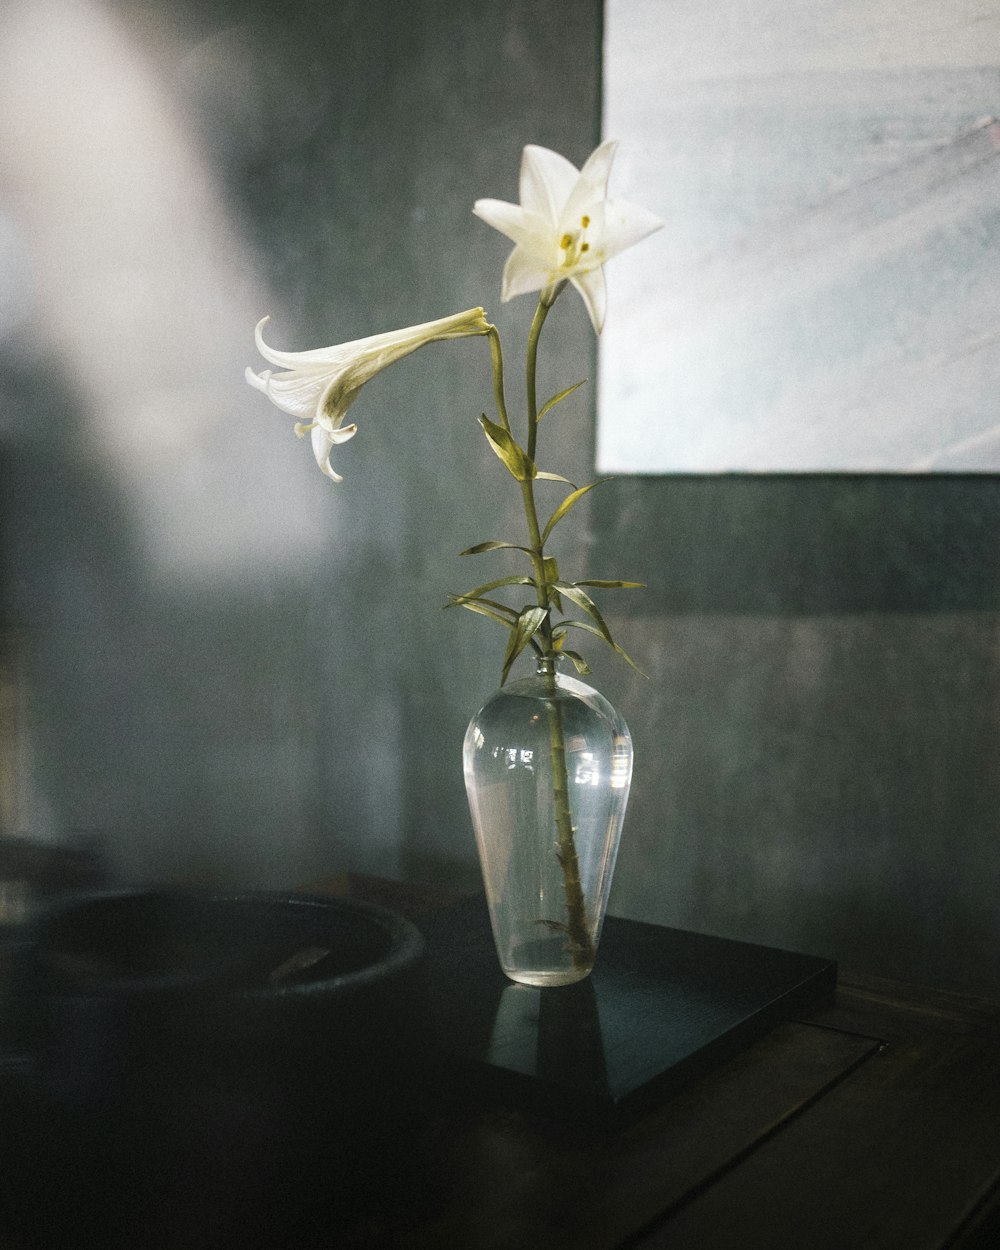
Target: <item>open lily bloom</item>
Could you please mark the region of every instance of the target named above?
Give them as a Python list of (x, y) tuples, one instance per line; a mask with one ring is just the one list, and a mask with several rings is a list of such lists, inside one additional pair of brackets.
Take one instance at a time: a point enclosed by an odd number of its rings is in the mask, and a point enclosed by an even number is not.
[(489, 198), (476, 201), (473, 212), (517, 244), (507, 260), (503, 276), (502, 301), (538, 289), (548, 303), (562, 282), (569, 280), (582, 295), (594, 328), (599, 334), (605, 317), (606, 291), (602, 266), (607, 260), (664, 225), (657, 216), (634, 204), (607, 198), (607, 184), (617, 142), (609, 139), (594, 150), (580, 171), (559, 153), (532, 144), (524, 147), (520, 176), (520, 206)]
[(330, 466), (329, 457), (332, 446), (347, 441), (356, 433), (357, 425), (343, 425), (345, 416), (362, 386), (379, 372), (429, 342), (485, 334), (490, 328), (481, 306), (442, 319), (325, 348), (299, 352), (280, 352), (266, 345), (261, 334), (270, 318), (264, 317), (255, 328), (255, 341), (260, 354), (271, 364), (284, 369), (279, 374), (266, 369), (259, 374), (247, 367), (246, 382), (265, 393), (278, 408), (298, 419), (294, 431), (301, 437), (309, 432), (316, 461), (322, 471), (335, 482), (343, 479)]

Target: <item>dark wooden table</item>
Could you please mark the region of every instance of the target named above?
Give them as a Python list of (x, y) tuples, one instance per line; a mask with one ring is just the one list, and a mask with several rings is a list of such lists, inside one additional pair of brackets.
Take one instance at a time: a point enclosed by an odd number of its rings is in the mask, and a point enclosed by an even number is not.
[[(571, 1127), (519, 1108), (489, 1106), (443, 1109), (428, 1136), (428, 1158), (444, 1200), (411, 1223), (398, 1217), (355, 1230), (360, 1243), (402, 1247), (510, 1250), (515, 1247), (668, 1250), (928, 1250), (1000, 1246), (1000, 1004), (842, 973), (833, 999), (786, 1023), (622, 1132), (603, 1134)], [(354, 889), (421, 918), (420, 900), (362, 879)]]
[[(191, 1229), (174, 1241), (156, 1239), (159, 1212), (133, 1230), (129, 1250), (165, 1245), (178, 1250), (265, 1245), (356, 1250), (607, 1250), (730, 1250), (932, 1250), (1000, 1247), (1000, 1005), (935, 991), (842, 974), (834, 998), (787, 1022), (620, 1131), (590, 1129), (496, 1100), (453, 1096), (446, 1071), (429, 1074), (421, 1119), (391, 1145), (377, 1165), (376, 1198), (349, 1215), (302, 1222), (294, 1240), (255, 1241), (245, 1230), (202, 1243)], [(322, 888), (391, 905), (420, 923), (441, 900), (432, 893), (361, 878), (326, 881)], [(74, 1240), (38, 1243), (0, 1230), (0, 1250), (37, 1244), (79, 1250)], [(310, 1161), (320, 1184), (336, 1185), (337, 1165), (320, 1157)], [(17, 1183), (9, 1172), (0, 1184)]]
[(800, 1020), (777, 1027), (770, 1036), (608, 1142), (515, 1112), (493, 1110), (455, 1119), (443, 1136), (447, 1145), (442, 1162), (452, 1199), (447, 1210), (398, 1244), (467, 1247), (560, 1246), (598, 1250), (621, 1246), (700, 1250), (742, 1247), (917, 1250), (976, 1244), (974, 1231), (995, 1201), (1000, 1165), (1000, 1033), (997, 1008), (944, 995), (846, 978), (833, 1003)]

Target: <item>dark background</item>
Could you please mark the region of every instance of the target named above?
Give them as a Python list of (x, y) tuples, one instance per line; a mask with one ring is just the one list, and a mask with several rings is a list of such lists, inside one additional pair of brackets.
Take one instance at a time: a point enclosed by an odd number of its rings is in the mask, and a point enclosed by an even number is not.
[[(519, 499), (475, 423), (490, 401), (488, 351), (477, 341), (432, 346), (373, 381), (353, 411), (361, 432), (333, 455), (344, 484), (326, 483), (286, 418), (242, 382), (257, 318), (270, 312), (269, 341), (292, 350), (338, 342), (484, 304), (504, 335), (515, 401), (532, 299), (498, 304), (507, 242), (471, 215), (478, 196), (515, 200), (521, 146), (540, 142), (581, 163), (601, 136), (601, 4), (593, 2), (475, 4), (462, 0), (264, 3), (13, 0), (0, 19), (0, 291), (0, 385), (6, 722), (5, 831), (56, 843), (86, 831), (99, 837), (116, 878), (281, 886), (348, 869), (474, 885), (478, 875), (459, 762), (465, 724), (498, 683), (503, 638), (488, 621), (440, 610), (447, 594), (510, 570), (505, 555), (458, 561), (462, 547), (519, 533)], [(1000, 967), (998, 693), (1000, 494), (994, 477), (621, 478), (593, 493), (560, 531), (559, 562), (575, 576), (639, 578), (649, 590), (602, 601), (618, 638), (648, 676), (643, 680), (594, 642), (594, 681), (630, 722), (637, 768), (610, 909), (622, 915), (835, 956), (854, 969), (991, 993)], [(595, 342), (581, 302), (571, 293), (545, 327), (541, 392), (595, 375)], [(593, 385), (546, 418), (547, 466), (579, 482), (593, 477)]]

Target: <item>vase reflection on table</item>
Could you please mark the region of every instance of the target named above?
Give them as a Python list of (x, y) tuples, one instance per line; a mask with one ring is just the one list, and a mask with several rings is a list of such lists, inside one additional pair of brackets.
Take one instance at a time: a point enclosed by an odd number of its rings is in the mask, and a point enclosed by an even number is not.
[(551, 656), (538, 659), (536, 674), (504, 685), (469, 723), (464, 746), (465, 779), (498, 956), (507, 977), (532, 987), (566, 985), (586, 977), (594, 965), (616, 860), (631, 779), (633, 754), (629, 732), (623, 719), (603, 696), (577, 679), (558, 673)]

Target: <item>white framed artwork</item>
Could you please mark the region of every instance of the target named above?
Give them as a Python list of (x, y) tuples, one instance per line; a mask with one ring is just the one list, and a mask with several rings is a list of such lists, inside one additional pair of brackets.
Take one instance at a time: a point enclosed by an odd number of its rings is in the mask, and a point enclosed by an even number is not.
[(637, 202), (664, 217), (665, 229), (608, 264), (609, 310), (599, 349), (597, 458), (599, 471), (621, 473), (1000, 473), (1000, 121), (1000, 6), (993, 0), (825, 0), (791, 4), (784, 0), (605, 0), (604, 136), (620, 139), (610, 194)]

